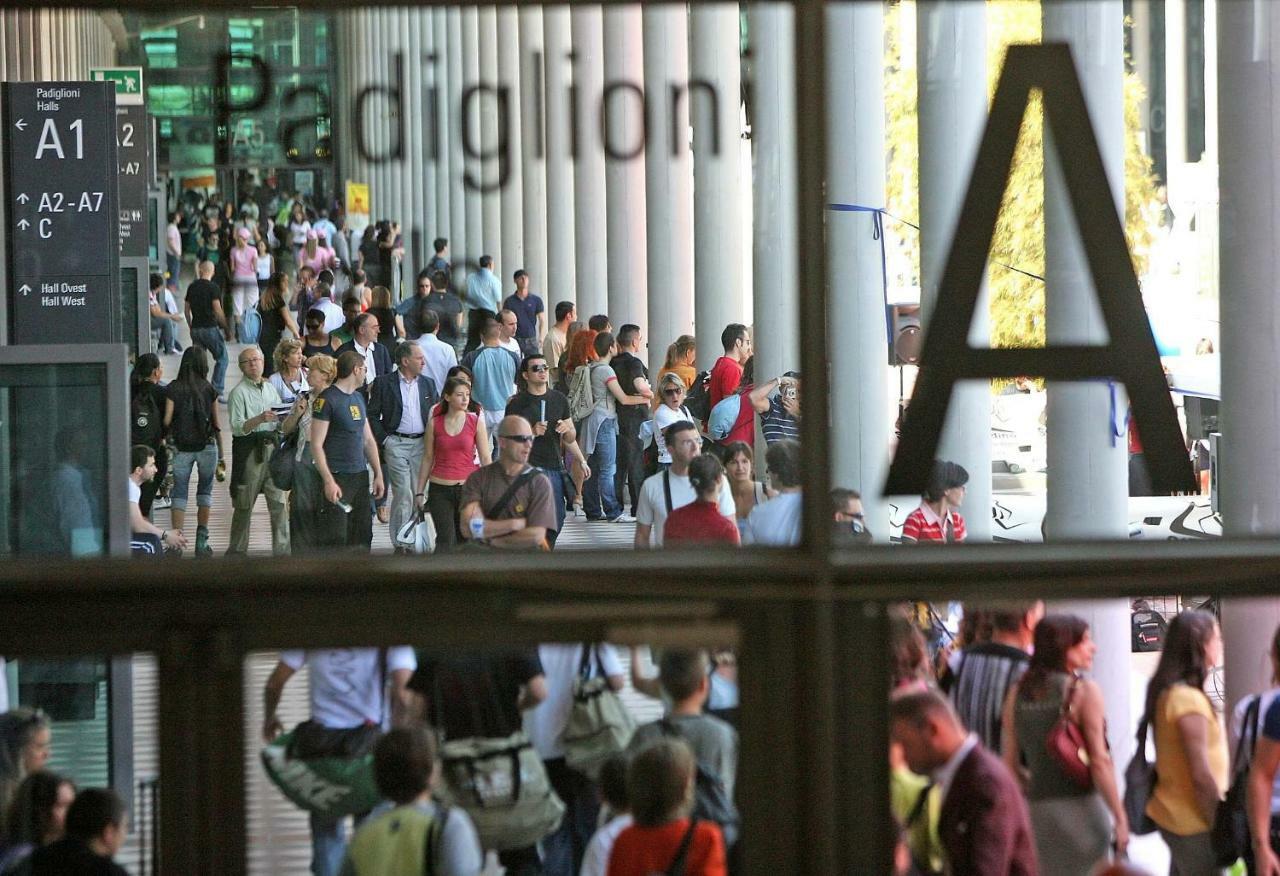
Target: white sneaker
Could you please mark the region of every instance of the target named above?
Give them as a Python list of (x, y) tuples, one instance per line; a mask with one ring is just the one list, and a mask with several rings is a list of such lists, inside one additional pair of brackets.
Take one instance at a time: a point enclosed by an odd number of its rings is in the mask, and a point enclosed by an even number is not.
[(171, 498), (158, 496), (153, 499), (152, 506), (153, 509), (166, 509), (171, 508), (172, 504)]
[(585, 512), (583, 506), (579, 505), (575, 506), (574, 517), (580, 519), (585, 519), (586, 517)]
[(624, 513), (614, 519), (614, 522), (627, 523), (636, 523), (636, 518), (628, 513)]

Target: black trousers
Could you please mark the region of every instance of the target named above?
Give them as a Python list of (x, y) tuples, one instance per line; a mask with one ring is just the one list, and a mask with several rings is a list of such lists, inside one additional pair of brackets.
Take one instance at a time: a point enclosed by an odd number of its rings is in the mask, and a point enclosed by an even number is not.
[(456, 550), (462, 541), (460, 530), (460, 504), (462, 485), (443, 485), (436, 483), (428, 484), (427, 511), (431, 516), (437, 531), (437, 550), (446, 552)]
[(351, 506), (351, 512), (346, 512), (337, 505), (322, 498), (318, 505), (316, 529), (317, 542), (324, 549), (346, 549), (359, 553), (367, 553), (371, 549), (372, 535), (372, 512), (368, 471), (356, 473), (334, 473), (333, 478), (342, 489), (342, 501)]
[[(624, 503), (624, 498), (630, 496), (630, 513), (634, 515), (637, 509), (641, 487), (645, 477), (644, 469), (643, 446), (640, 437), (620, 432), (617, 438), (617, 463), (615, 477), (615, 495), (620, 505)], [(632, 431), (628, 425), (627, 431)]]

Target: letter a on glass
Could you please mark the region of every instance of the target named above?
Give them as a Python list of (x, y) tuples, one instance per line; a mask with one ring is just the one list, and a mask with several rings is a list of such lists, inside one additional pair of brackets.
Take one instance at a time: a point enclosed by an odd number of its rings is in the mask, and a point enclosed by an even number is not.
[[(928, 325), (917, 381), (885, 487), (885, 494), (922, 493), (934, 458), (955, 383), (960, 380), (1033, 375), (1055, 380), (1117, 379), (1127, 387), (1135, 420), (1141, 424), (1145, 458), (1154, 488), (1160, 492), (1194, 491), (1196, 486), (1135, 273), (1069, 46), (1062, 44), (1011, 46), (1000, 78), (939, 289), (935, 315)], [(1060, 154), (1058, 158), (1109, 338), (1107, 345), (1050, 345), (1042, 349), (974, 349), (968, 345), (968, 336), (1014, 154), (1021, 121), (1034, 88), (1041, 89), (1045, 116)]]

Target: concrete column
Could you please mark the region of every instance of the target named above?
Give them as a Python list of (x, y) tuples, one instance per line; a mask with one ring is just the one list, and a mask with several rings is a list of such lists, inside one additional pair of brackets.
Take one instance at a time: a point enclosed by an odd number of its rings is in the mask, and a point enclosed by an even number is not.
[[(498, 56), (498, 81), (507, 94), (507, 111), (499, 120), (499, 134), (506, 142), (498, 147), (502, 155), (500, 173), (505, 165), (505, 179), (502, 184), (500, 225), (502, 248), (500, 256), (504, 288), (511, 288), (508, 283), (517, 269), (525, 268), (523, 182), (523, 135), (521, 123), (521, 60), (523, 53), (519, 40), (519, 24), (517, 7), (505, 6), (497, 10)], [(540, 276), (536, 281), (540, 284), (546, 279)]]
[[(884, 324), (885, 314), (880, 242), (872, 237), (872, 216), (866, 213), (829, 212), (827, 217), (831, 313), (839, 316), (830, 322), (831, 385), (831, 425), (840, 440), (832, 442), (832, 484), (861, 490), (870, 530), (883, 538), (888, 530), (887, 509), (879, 493), (887, 467), (892, 426), (888, 396), (888, 369)], [(885, 155), (883, 105), (883, 10), (881, 4), (838, 4), (827, 8), (828, 142), (841, 145), (830, 152), (828, 171), (830, 201), (879, 207), (885, 202)], [(757, 382), (775, 377), (775, 373), (757, 370)]]
[(454, 131), (451, 123), (456, 117), (450, 114), (449, 55), (454, 52), (449, 37), (448, 14), (442, 7), (431, 10), (434, 43), (430, 51), (435, 56), (428, 68), (425, 81), (434, 88), (434, 105), (431, 109), (430, 126), (429, 153), (434, 156), (436, 209), (436, 227), (432, 230), (428, 245), (438, 236), (452, 240), (454, 232), (452, 213), (450, 146)]
[[(576, 241), (574, 220), (575, 186), (570, 123), (570, 90), (576, 79), (569, 57), (572, 50), (571, 19), (569, 6), (547, 6), (542, 11), (544, 34), (545, 127), (546, 143), (545, 173), (547, 261), (547, 288), (556, 300), (577, 300)], [(589, 316), (579, 307), (579, 314), (584, 321)], [(554, 306), (547, 300), (548, 309)]]
[(649, 302), (650, 358), (661, 366), (666, 347), (680, 335), (694, 332), (695, 298), (693, 259), (693, 191), (692, 157), (688, 139), (688, 29), (686, 8), (682, 5), (647, 4), (643, 10), (644, 71), (646, 99), (653, 124), (645, 156), (646, 180), (648, 269), (650, 290)]
[(547, 219), (545, 82), (547, 58), (545, 50), (543, 13), (541, 7), (519, 8), (519, 37), (521, 52), (519, 60), (520, 116), (516, 123), (521, 131), (521, 151), (514, 157), (521, 165), (523, 216), (524, 265), (531, 274), (531, 291), (543, 297), (550, 323), (553, 319), (555, 303), (563, 297), (561, 287), (548, 276)]
[[(483, 254), (490, 254), (491, 241), (485, 238), (483, 218), (483, 200), (479, 184), (483, 178), (483, 163), (477, 157), (481, 152), (483, 142), (481, 100), (474, 98), (463, 106), (461, 135), (471, 147), (469, 152), (464, 150), (463, 165), (465, 175), (463, 187), (466, 210), (466, 241), (468, 249), (466, 254), (454, 252), (455, 261), (463, 254), (471, 262), (477, 261)], [(464, 7), (461, 12), (462, 20), (462, 52), (463, 66), (460, 93), (481, 83), (479, 28), (479, 10), (475, 7)], [(466, 177), (472, 181), (472, 186), (465, 182)]]
[(1204, 36), (1205, 58), (1204, 64), (1205, 86), (1205, 146), (1204, 161), (1212, 165), (1218, 161), (1219, 141), (1218, 41), (1218, 12), (1219, 0), (1204, 0)]
[[(798, 367), (799, 303), (794, 262), (797, 253), (794, 12), (790, 3), (764, 2), (748, 6), (753, 68), (751, 133), (754, 150), (753, 186), (753, 254), (754, 368), (758, 379), (767, 379)], [(657, 351), (658, 365), (662, 362), (662, 351)]]
[(450, 257), (455, 269), (450, 277), (453, 286), (461, 288), (466, 275), (465, 261), (471, 254), (472, 243), (468, 234), (466, 187), (464, 181), (465, 166), (461, 106), (461, 96), (464, 75), (462, 9), (457, 7), (449, 7), (446, 12), (448, 33), (447, 54), (447, 96), (443, 113), (447, 124), (444, 141), (447, 146), (449, 169)]
[(1132, 20), (1130, 43), (1131, 47), (1130, 54), (1132, 69), (1144, 87), (1144, 93), (1139, 106), (1139, 125), (1143, 138), (1143, 149), (1146, 154), (1151, 155), (1151, 110), (1150, 91), (1152, 80), (1151, 15), (1151, 4), (1163, 0), (1132, 0), (1130, 16)]
[(604, 150), (606, 157), (606, 171), (608, 226), (608, 311), (616, 328), (626, 323), (641, 325), (643, 341), (648, 344), (648, 284), (645, 173), (645, 140), (647, 133), (643, 94), (644, 62), (641, 5), (636, 3), (606, 6), (603, 13), (605, 98)]
[(576, 56), (573, 73), (575, 91), (572, 120), (575, 194), (574, 215), (578, 313), (584, 322), (593, 314), (608, 312), (607, 220), (604, 152), (599, 141), (599, 103), (603, 87), (603, 36), (602, 13), (599, 5), (575, 5), (570, 10), (573, 50)]
[(410, 78), (413, 86), (406, 98), (412, 109), (410, 121), (410, 137), (415, 147), (407, 169), (412, 178), (413, 209), (411, 216), (413, 236), (406, 235), (406, 256), (403, 271), (402, 295), (414, 295), (413, 276), (426, 265), (432, 254), (431, 243), (438, 227), (436, 188), (436, 171), (438, 159), (431, 150), (435, 121), (432, 115), (431, 93), (434, 86), (434, 73), (429, 57), (434, 51), (434, 24), (431, 9), (409, 9), (410, 50), (406, 58), (406, 67), (412, 71)]
[[(1112, 435), (1110, 390), (1106, 382), (1051, 382), (1048, 389), (1048, 484), (1046, 535), (1051, 540), (1128, 538), (1127, 449), (1125, 438)], [(1117, 211), (1124, 213), (1123, 16), (1121, 0), (1050, 0), (1043, 5), (1043, 40), (1070, 43)], [(1045, 170), (1046, 317), (1049, 344), (1105, 343), (1106, 333), (1064, 183), (1057, 150), (1047, 129), (1044, 143)], [(1128, 600), (1092, 600), (1055, 604), (1051, 610), (1072, 612), (1088, 620), (1098, 648), (1092, 675), (1104, 689), (1110, 741), (1116, 763), (1126, 763), (1132, 746), (1129, 672), (1131, 636)], [(1117, 406), (1128, 405), (1121, 390)]]
[(746, 199), (739, 148), (741, 132), (740, 117), (741, 71), (739, 7), (736, 3), (693, 3), (690, 13), (690, 71), (689, 109), (693, 127), (696, 324), (698, 332), (698, 368), (709, 369), (721, 353), (719, 336), (726, 324), (746, 321), (748, 295), (743, 276), (744, 258), (741, 218)]
[[(390, 113), (385, 103), (381, 101), (369, 100), (366, 105), (374, 110), (366, 114), (366, 130), (369, 134), (368, 141), (372, 143), (374, 159), (371, 163), (371, 188), (370, 197), (372, 214), (370, 220), (374, 223), (389, 216), (389, 201), (387, 163), (388, 146), (390, 137)], [(365, 58), (389, 58), (383, 8), (369, 11), (371, 25), (367, 33), (369, 53)], [(374, 84), (379, 80), (373, 68), (365, 67), (364, 84)]]
[(1171, 175), (1174, 167), (1187, 162), (1187, 79), (1186, 0), (1165, 0), (1165, 121), (1167, 160)]
[[(1220, 496), (1225, 535), (1269, 537), (1280, 535), (1280, 500), (1267, 473), (1273, 471), (1280, 454), (1280, 404), (1271, 375), (1280, 364), (1280, 296), (1277, 285), (1280, 269), (1280, 184), (1276, 173), (1274, 132), (1280, 120), (1280, 61), (1273, 38), (1280, 30), (1280, 6), (1261, 0), (1252, 3), (1222, 2), (1217, 7), (1219, 103), (1220, 199), (1224, 206), (1220, 236), (1222, 348), (1221, 361), (1223, 445), (1220, 460)], [(1222, 604), (1228, 701), (1232, 706), (1245, 693), (1261, 690), (1271, 685), (1266, 652), (1280, 618), (1280, 599), (1230, 599)]]
[[(502, 193), (499, 187), (499, 160), (485, 157), (480, 163), (484, 189), (481, 194), (483, 249), (497, 261), (496, 273), (504, 282), (513, 269), (502, 263)], [(479, 82), (492, 89), (498, 86), (498, 37), (496, 7), (486, 6), (479, 9)], [(492, 92), (486, 92), (483, 98), (473, 101), (472, 107), (479, 110), (481, 151), (484, 156), (497, 155), (499, 135), (499, 116), (498, 103)]]
[[(917, 4), (917, 26), (921, 301), (925, 327), (936, 313), (939, 285), (987, 115), (985, 4), (980, 0), (953, 2), (926, 0)], [(968, 381), (955, 387), (937, 456), (961, 464), (970, 474), (964, 510), (969, 542), (991, 540), (991, 456), (990, 437), (991, 395), (988, 381)], [(976, 347), (990, 346), (989, 299), (985, 283), (968, 339)]]

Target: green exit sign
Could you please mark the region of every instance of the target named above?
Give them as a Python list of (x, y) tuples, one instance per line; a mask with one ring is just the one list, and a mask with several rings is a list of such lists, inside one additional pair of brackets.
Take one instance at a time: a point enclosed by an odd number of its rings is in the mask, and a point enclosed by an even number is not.
[(114, 82), (117, 96), (117, 103), (121, 105), (142, 105), (144, 101), (143, 82), (142, 77), (143, 71), (141, 67), (110, 67), (108, 68), (90, 68), (90, 77), (91, 81), (108, 82)]

